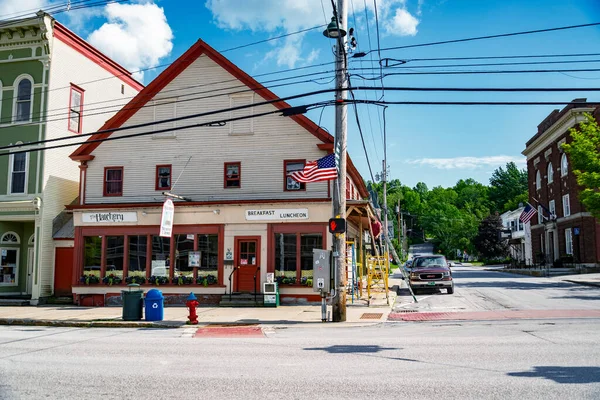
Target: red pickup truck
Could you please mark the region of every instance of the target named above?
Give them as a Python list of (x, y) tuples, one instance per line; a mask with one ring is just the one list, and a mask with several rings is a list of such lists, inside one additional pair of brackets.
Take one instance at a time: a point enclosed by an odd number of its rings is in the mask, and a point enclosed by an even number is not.
[(448, 294), (453, 294), (454, 290), (454, 284), (451, 271), (448, 263), (444, 256), (438, 255), (432, 255), (428, 256), (420, 256), (413, 259), (409, 280), (411, 288), (415, 292), (420, 289), (446, 289)]

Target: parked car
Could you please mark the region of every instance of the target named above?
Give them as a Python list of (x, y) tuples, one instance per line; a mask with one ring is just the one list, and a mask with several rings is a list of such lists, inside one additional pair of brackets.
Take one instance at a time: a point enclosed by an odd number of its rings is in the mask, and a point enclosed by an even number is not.
[(411, 288), (415, 292), (421, 289), (446, 289), (448, 294), (453, 294), (454, 290), (454, 283), (451, 271), (445, 257), (441, 255), (432, 255), (430, 256), (420, 256), (413, 259), (409, 281)]
[(406, 270), (410, 271), (412, 264), (413, 260), (412, 259), (408, 259), (410, 260), (407, 260), (404, 266)]

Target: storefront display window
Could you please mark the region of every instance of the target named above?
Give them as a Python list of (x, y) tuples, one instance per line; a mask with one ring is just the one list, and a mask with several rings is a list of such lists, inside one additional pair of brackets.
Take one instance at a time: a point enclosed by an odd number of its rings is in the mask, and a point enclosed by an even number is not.
[[(218, 256), (218, 234), (200, 234), (198, 237), (198, 250), (200, 253), (200, 266), (198, 269), (198, 277), (206, 277), (206, 284), (216, 283), (218, 278), (218, 267), (219, 263)], [(202, 279), (200, 283), (205, 283)], [(211, 278), (207, 277), (211, 276)]]
[(182, 275), (189, 277), (193, 277), (193, 268), (189, 264), (189, 252), (194, 250), (194, 234), (178, 234), (174, 236), (175, 244), (175, 257), (176, 261), (175, 268), (175, 272), (177, 276)]
[(279, 282), (285, 284), (292, 284), (296, 283), (297, 273), (297, 234), (288, 234), (280, 233), (275, 235), (275, 274), (278, 278)]
[(87, 275), (94, 275), (100, 277), (101, 264), (102, 248), (102, 236), (85, 236), (84, 239), (84, 258), (83, 273)]
[(171, 265), (170, 258), (170, 238), (166, 238), (154, 235), (152, 237), (152, 250), (151, 267), (152, 265), (151, 274), (152, 276), (169, 277), (170, 265)]
[[(275, 253), (274, 258), (274, 270), (277, 281), (282, 285), (306, 285), (310, 286), (312, 284), (313, 258), (313, 249), (323, 249), (323, 232), (315, 233), (307, 232), (305, 233), (275, 233), (274, 241), (275, 243), (274, 249)], [(308, 230), (307, 227), (302, 230)]]
[(124, 236), (107, 236), (106, 241), (107, 241), (106, 252), (106, 274), (107, 276), (111, 274), (123, 279), (124, 253)]
[(0, 248), (1, 259), (0, 268), (0, 286), (12, 286), (18, 284), (18, 254), (19, 250), (11, 248)]
[(147, 246), (147, 235), (141, 236), (128, 236), (129, 246), (129, 262), (128, 275), (129, 277), (136, 276), (146, 278)]

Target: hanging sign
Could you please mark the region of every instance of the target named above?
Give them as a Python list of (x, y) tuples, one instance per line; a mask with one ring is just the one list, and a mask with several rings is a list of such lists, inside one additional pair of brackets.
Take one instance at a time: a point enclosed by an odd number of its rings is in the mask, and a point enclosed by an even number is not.
[(174, 215), (174, 205), (171, 199), (168, 199), (164, 202), (163, 206), (161, 222), (160, 231), (160, 237), (171, 237), (172, 235)]

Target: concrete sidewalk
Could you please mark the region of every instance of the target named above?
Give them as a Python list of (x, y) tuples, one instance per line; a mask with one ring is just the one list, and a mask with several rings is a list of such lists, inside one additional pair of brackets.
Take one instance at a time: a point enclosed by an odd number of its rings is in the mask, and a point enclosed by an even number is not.
[[(1, 306), (0, 311), (0, 325), (29, 325), (52, 326), (95, 327), (135, 327), (174, 328), (186, 326), (188, 311), (186, 307), (164, 307), (164, 321), (151, 322), (147, 321), (122, 321), (122, 307), (35, 306)], [(199, 326), (210, 324), (249, 324), (272, 325), (317, 325), (340, 326), (340, 324), (322, 323), (321, 318), (321, 305), (293, 305), (274, 308), (260, 307), (235, 308), (225, 307), (201, 307), (197, 309)], [(367, 306), (366, 301), (356, 299), (352, 305), (349, 297), (347, 308), (347, 321), (341, 325), (355, 326), (371, 325), (386, 321), (394, 303), (395, 293), (390, 292), (390, 304), (387, 306), (384, 294), (379, 292), (371, 299), (371, 305)], [(328, 313), (331, 313), (331, 306), (328, 306)]]
[(556, 280), (563, 281), (589, 286), (593, 286), (600, 287), (600, 273), (594, 273), (590, 274), (565, 275), (553, 277), (550, 279)]

